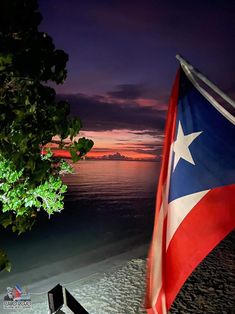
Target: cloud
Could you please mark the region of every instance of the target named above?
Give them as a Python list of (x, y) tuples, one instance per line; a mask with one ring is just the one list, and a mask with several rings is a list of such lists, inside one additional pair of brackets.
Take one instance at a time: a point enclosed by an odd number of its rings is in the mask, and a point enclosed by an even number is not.
[(163, 138), (164, 136), (163, 131), (162, 133), (162, 129), (148, 130), (149, 129), (145, 130), (133, 131), (130, 133), (137, 135), (148, 135), (160, 138)]
[(141, 84), (120, 84), (115, 87), (113, 91), (108, 91), (104, 97), (103, 96), (103, 100), (110, 102), (122, 104), (126, 103), (128, 101), (133, 104), (145, 107), (152, 107), (161, 110), (166, 111), (167, 106), (166, 103), (169, 96), (168, 94), (163, 96), (163, 93), (156, 92), (156, 90), (151, 87), (147, 85)]
[(137, 99), (144, 95), (145, 89), (142, 85), (134, 84), (120, 84), (122, 85), (117, 85), (117, 90), (115, 91), (111, 91), (107, 93), (110, 96), (114, 98), (123, 99)]
[(156, 157), (155, 155), (152, 156), (150, 155), (146, 157), (142, 158), (142, 156), (141, 154), (137, 155), (134, 157), (127, 156), (122, 154), (118, 152), (117, 152), (113, 154), (108, 154), (100, 156), (91, 156), (93, 157), (88, 156), (87, 159), (103, 160), (107, 160), (130, 161), (140, 160), (151, 161), (156, 161), (160, 160), (160, 157)]
[(116, 154), (105, 155), (101, 157), (101, 159), (108, 160), (130, 160), (132, 159), (128, 157), (123, 155), (118, 152), (114, 153)]
[(166, 112), (160, 108), (160, 110), (154, 107), (149, 107), (139, 106), (138, 104), (127, 99), (125, 103), (117, 103), (115, 101), (107, 101), (103, 98), (99, 96), (95, 96), (89, 97), (83, 94), (77, 94), (75, 95), (59, 95), (58, 98), (68, 100), (71, 106), (71, 114), (81, 118), (83, 125), (83, 130), (92, 131), (102, 131), (118, 129), (141, 130), (157, 130), (155, 129), (163, 130), (165, 121), (165, 116)]
[(152, 105), (140, 104), (139, 100), (144, 99), (144, 89), (143, 85), (127, 84), (118, 87), (116, 92), (107, 92), (106, 94), (89, 96), (85, 94), (65, 95), (59, 95), (59, 98), (69, 101), (71, 108), (71, 115), (79, 116), (82, 119), (83, 127), (78, 137), (84, 136), (93, 140), (95, 144), (92, 150), (88, 155), (88, 158), (111, 160), (158, 160), (162, 150), (163, 134), (163, 130), (165, 122), (166, 110), (164, 110), (162, 105), (159, 106), (157, 101), (152, 101)]

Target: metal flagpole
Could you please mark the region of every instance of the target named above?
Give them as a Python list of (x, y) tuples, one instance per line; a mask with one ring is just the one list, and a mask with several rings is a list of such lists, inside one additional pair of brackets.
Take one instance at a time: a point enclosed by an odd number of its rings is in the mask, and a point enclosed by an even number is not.
[(176, 59), (180, 62), (181, 66), (187, 67), (185, 68), (189, 70), (188, 71), (192, 73), (198, 78), (202, 81), (208, 86), (222, 98), (226, 101), (233, 107), (235, 108), (235, 101), (233, 100), (221, 90), (213, 83), (201, 73), (196, 69), (181, 56), (178, 53), (176, 56)]

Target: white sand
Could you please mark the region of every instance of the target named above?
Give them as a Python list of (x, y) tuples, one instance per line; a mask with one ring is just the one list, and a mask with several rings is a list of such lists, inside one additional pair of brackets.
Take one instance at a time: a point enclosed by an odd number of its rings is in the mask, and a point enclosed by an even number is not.
[[(145, 258), (148, 246), (143, 245), (132, 249), (127, 252), (112, 256), (92, 264), (91, 256), (86, 256), (87, 264), (74, 270), (65, 272), (55, 276), (48, 277), (40, 281), (38, 281), (28, 286), (31, 294), (32, 304), (32, 308), (28, 309), (20, 310), (20, 313), (39, 314), (43, 314), (48, 313), (47, 292), (55, 285), (59, 283), (66, 287), (70, 293), (74, 296), (87, 311), (92, 314), (124, 314), (145, 313), (142, 309), (145, 287)], [(33, 270), (29, 271), (25, 276), (36, 276), (37, 273), (44, 271), (45, 276), (50, 270), (61, 266), (61, 262), (54, 265), (49, 265), (43, 269)], [(8, 314), (19, 313), (19, 310), (6, 310), (0, 309), (0, 313)], [(10, 279), (15, 281), (17, 277), (22, 276), (22, 274), (12, 276), (14, 277)], [(64, 313), (69, 313), (71, 312), (63, 308)], [(73, 263), (73, 260), (69, 260), (65, 263)], [(1, 299), (3, 299), (3, 295), (0, 295)]]

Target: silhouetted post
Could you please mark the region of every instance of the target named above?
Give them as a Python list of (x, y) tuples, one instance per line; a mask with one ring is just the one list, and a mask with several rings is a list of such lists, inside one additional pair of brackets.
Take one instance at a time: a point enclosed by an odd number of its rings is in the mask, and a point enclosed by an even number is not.
[(62, 287), (60, 284), (58, 284), (52, 289), (48, 292), (48, 299), (49, 309), (51, 314), (55, 313), (60, 309), (62, 308), (64, 303)]
[(59, 314), (60, 313), (62, 314), (61, 308), (65, 305), (75, 314), (89, 314), (80, 304), (69, 292), (67, 289), (58, 284), (52, 289), (48, 292), (48, 299), (50, 314), (54, 314), (55, 313)]
[(66, 300), (67, 304), (66, 304), (70, 310), (71, 310), (76, 314), (89, 314), (80, 304), (69, 292), (68, 290), (64, 288), (65, 290)]

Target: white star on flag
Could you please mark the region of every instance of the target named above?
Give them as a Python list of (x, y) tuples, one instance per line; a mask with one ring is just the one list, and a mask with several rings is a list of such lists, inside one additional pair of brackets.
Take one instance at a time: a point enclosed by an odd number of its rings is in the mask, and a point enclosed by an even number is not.
[(180, 120), (179, 123), (177, 133), (177, 137), (173, 145), (173, 150), (175, 154), (174, 158), (174, 162), (173, 171), (174, 171), (178, 163), (181, 158), (194, 165), (195, 165), (193, 158), (189, 149), (190, 144), (202, 133), (202, 131), (198, 132), (196, 132), (186, 135), (184, 133), (181, 124)]

